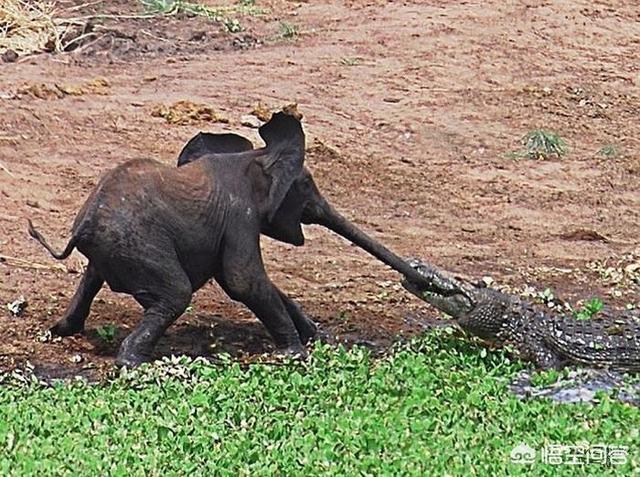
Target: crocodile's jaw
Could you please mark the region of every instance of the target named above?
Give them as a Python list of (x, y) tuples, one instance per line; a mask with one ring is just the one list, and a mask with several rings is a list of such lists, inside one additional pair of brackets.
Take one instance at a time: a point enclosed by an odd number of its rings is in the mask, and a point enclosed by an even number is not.
[(457, 294), (450, 296), (444, 296), (426, 291), (422, 291), (418, 286), (407, 280), (403, 280), (402, 283), (403, 287), (419, 298), (427, 302), (439, 310), (455, 319), (458, 319), (467, 314), (475, 307), (468, 298), (462, 294)]

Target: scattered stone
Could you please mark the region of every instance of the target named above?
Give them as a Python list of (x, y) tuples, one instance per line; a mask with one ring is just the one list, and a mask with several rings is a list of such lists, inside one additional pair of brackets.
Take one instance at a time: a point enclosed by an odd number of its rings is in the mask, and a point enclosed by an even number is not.
[(205, 40), (207, 35), (207, 31), (197, 31), (193, 33), (189, 39), (189, 41), (199, 42)]
[(18, 53), (13, 50), (9, 49), (8, 48), (1, 56), (3, 62), (10, 63), (16, 62), (19, 56)]
[(5, 304), (10, 313), (14, 316), (20, 316), (27, 306), (27, 301), (24, 296), (21, 295), (19, 298), (12, 302)]
[(261, 45), (261, 41), (256, 37), (252, 35), (236, 35), (232, 42), (233, 48), (239, 50), (245, 50), (251, 48), (256, 48)]
[(57, 338), (59, 338), (58, 341), (60, 341), (63, 339), (59, 336), (53, 336), (53, 333), (51, 333), (51, 330), (45, 330), (40, 332), (36, 338), (40, 343), (47, 343), (50, 341), (56, 341)]
[(490, 276), (484, 276), (481, 278), (481, 282), (487, 287), (491, 287), (495, 282), (495, 280)]

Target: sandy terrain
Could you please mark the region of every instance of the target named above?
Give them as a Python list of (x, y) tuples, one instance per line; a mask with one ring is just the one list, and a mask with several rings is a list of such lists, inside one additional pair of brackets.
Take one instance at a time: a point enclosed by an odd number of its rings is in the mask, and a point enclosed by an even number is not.
[[(308, 139), (307, 163), (324, 194), (344, 214), (401, 255), (422, 257), (444, 268), (475, 276), (487, 276), (514, 287), (552, 288), (565, 299), (578, 300), (598, 296), (617, 306), (638, 302), (638, 285), (631, 280), (639, 259), (640, 195), (637, 190), (640, 173), (640, 14), (630, 2), (463, 2), (319, 2), (257, 1), (268, 12), (238, 17), (245, 31), (227, 34), (218, 23), (191, 17), (101, 20), (97, 35), (70, 53), (33, 55), (0, 66), (0, 162), (7, 169), (0, 172), (0, 314), (0, 368), (11, 368), (28, 360), (43, 369), (78, 372), (110, 366), (119, 343), (139, 319), (140, 309), (132, 299), (105, 289), (97, 296), (85, 335), (51, 341), (42, 334), (63, 312), (76, 286), (84, 258), (76, 253), (60, 267), (26, 232), (27, 216), (58, 246), (66, 242), (74, 216), (103, 171), (134, 157), (151, 157), (172, 165), (185, 142), (198, 131), (234, 131), (256, 140), (256, 131), (239, 123), (259, 101), (273, 108), (297, 101)], [(334, 341), (382, 346), (430, 327), (438, 314), (399, 288), (398, 276), (363, 252), (320, 227), (308, 227), (306, 245), (299, 249), (264, 239), (265, 262), (274, 281), (298, 300)], [(264, 329), (243, 306), (232, 302), (213, 284), (196, 293), (191, 311), (170, 328), (157, 352), (207, 355), (223, 350), (248, 355), (272, 349)], [(571, 146), (566, 157), (543, 160), (508, 158), (508, 153), (522, 149), (521, 136), (535, 128), (553, 129)], [(230, 122), (197, 121), (191, 124), (173, 124), (151, 114), (159, 107), (183, 100), (210, 105)], [(90, 5), (84, 13), (139, 14), (134, 1)], [(4, 305), (24, 295), (29, 305), (19, 318), (10, 315)], [(109, 322), (119, 327), (114, 343), (105, 343), (95, 331)], [(608, 266), (624, 272), (620, 280), (606, 276)], [(298, 34), (281, 35), (293, 24)], [(66, 8), (84, 2), (58, 2)]]

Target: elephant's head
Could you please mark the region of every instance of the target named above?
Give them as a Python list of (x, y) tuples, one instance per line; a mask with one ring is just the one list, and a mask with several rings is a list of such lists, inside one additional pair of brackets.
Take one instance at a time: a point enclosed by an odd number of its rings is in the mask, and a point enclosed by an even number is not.
[[(308, 169), (299, 163), (297, 169), (292, 169), (292, 161), (274, 161), (274, 168), (280, 164), (288, 164), (288, 169), (269, 174), (275, 182), (270, 188), (271, 192), (268, 202), (277, 206), (267, 213), (261, 227), (261, 233), (280, 241), (299, 246), (305, 244), (301, 224), (315, 224), (322, 225), (354, 243), (409, 279), (425, 288), (446, 296), (455, 292), (446, 281), (439, 282), (437, 272), (427, 278), (419, 273), (400, 257), (366, 234), (336, 211), (321, 194)], [(232, 133), (218, 134), (200, 132), (189, 141), (179, 155), (178, 167), (204, 156), (217, 156), (221, 159), (235, 153), (240, 153), (253, 149), (252, 143), (244, 137)], [(268, 148), (288, 149), (304, 156), (304, 134), (298, 120), (283, 113), (276, 113), (269, 122), (265, 123), (258, 131)], [(269, 169), (268, 163), (262, 167)]]

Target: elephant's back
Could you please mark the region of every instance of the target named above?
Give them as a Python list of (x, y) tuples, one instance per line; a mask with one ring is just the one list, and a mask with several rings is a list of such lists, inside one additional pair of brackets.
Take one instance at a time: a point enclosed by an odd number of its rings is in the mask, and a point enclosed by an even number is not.
[(99, 242), (129, 242), (145, 228), (150, 233), (159, 215), (158, 209), (163, 207), (163, 201), (159, 200), (159, 183), (163, 180), (163, 176), (170, 172), (168, 167), (156, 161), (148, 159), (136, 159), (127, 162), (105, 173), (85, 202), (78, 214), (74, 223), (73, 234), (78, 237), (78, 247), (81, 251), (85, 244), (90, 245)]

